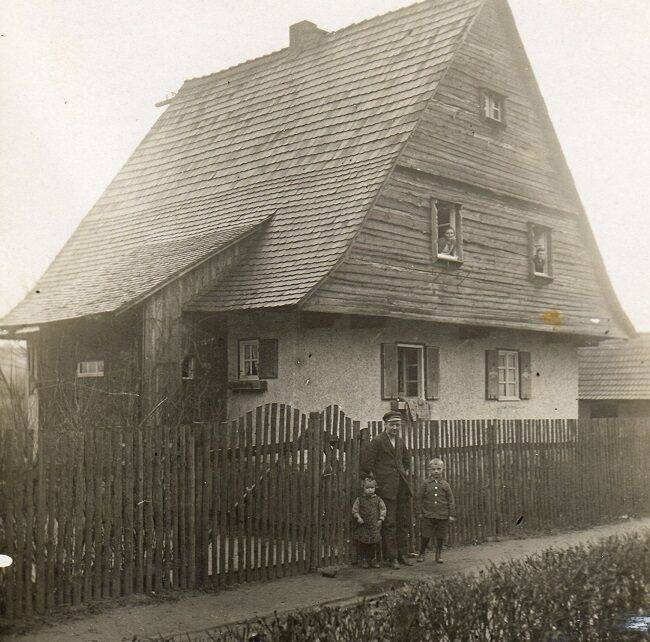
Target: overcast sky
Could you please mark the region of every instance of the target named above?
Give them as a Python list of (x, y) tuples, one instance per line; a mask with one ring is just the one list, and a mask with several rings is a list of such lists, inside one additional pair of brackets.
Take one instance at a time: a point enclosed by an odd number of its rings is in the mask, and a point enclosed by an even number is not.
[[(154, 104), (179, 88), (185, 78), (207, 74), (288, 45), (288, 25), (307, 18), (328, 31), (413, 3), (408, 0), (282, 0), (112, 0), (3, 0), (0, 28), (0, 316), (17, 303), (36, 280), (160, 114)], [(646, 0), (510, 0), (517, 23), (620, 301), (638, 330), (650, 331), (650, 136), (650, 2)]]

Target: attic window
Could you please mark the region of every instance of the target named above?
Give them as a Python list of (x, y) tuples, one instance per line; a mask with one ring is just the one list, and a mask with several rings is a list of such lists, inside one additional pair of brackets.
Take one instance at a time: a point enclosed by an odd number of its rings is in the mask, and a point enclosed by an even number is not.
[(183, 361), (182, 364), (181, 376), (182, 380), (193, 380), (195, 377), (195, 360), (194, 356), (186, 356)]
[(94, 361), (80, 361), (77, 365), (77, 378), (94, 377), (104, 377), (104, 360), (96, 360)]
[(452, 262), (462, 262), (462, 229), (461, 206), (457, 204), (433, 199), (431, 205), (431, 218), (432, 252), (434, 259)]
[(530, 223), (529, 228), (530, 275), (533, 280), (540, 281), (550, 281), (552, 278), (552, 246), (551, 229), (548, 227)]
[(505, 124), (505, 97), (499, 94), (483, 89), (481, 92), (481, 98), (482, 114), (484, 119), (494, 123)]

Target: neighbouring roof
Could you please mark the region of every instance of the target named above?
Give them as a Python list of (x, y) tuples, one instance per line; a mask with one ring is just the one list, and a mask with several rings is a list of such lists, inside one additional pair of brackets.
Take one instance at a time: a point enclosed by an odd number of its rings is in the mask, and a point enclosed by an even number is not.
[(626, 399), (650, 399), (650, 333), (641, 333), (637, 338), (626, 341), (608, 341), (596, 347), (579, 348), (579, 398), (583, 400)]
[(398, 154), (483, 0), (430, 0), (326, 34), (318, 44), (303, 50), (291, 47), (213, 75), (187, 81), (25, 300), (0, 322), (4, 326), (31, 324), (115, 311), (273, 215), (247, 259), (229, 278), (220, 292), (221, 309), (288, 305), (296, 303), (331, 270), (350, 242)]

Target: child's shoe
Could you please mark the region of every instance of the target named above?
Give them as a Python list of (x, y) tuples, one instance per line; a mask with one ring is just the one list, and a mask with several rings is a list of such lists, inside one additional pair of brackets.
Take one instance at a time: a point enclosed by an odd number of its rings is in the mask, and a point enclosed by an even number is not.
[(437, 556), (435, 560), (437, 562), (435, 563), (442, 564), (443, 562), (443, 561), (440, 556)]
[(378, 560), (374, 560), (371, 564), (371, 567), (374, 568), (381, 568), (381, 565), (379, 561)]
[(423, 554), (421, 554), (416, 558), (418, 563), (421, 563), (425, 561), (425, 555)]
[(369, 568), (369, 564), (367, 560), (363, 560), (361, 563), (361, 568), (363, 569), (367, 569)]

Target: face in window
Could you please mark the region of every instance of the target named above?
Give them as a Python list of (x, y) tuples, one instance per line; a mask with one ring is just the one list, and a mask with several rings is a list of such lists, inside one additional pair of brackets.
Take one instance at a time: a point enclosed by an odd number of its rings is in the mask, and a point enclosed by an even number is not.
[(544, 247), (538, 247), (535, 251), (533, 259), (535, 272), (544, 274), (546, 271), (546, 251)]

